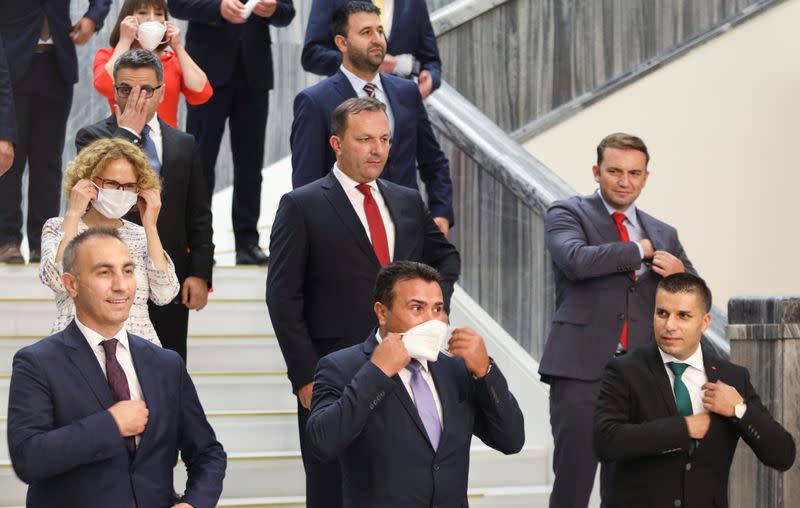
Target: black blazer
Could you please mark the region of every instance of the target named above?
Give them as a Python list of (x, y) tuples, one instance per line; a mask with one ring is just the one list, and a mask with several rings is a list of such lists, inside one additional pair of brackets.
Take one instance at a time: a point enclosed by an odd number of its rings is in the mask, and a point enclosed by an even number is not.
[[(272, 228), (270, 244), (270, 266), (267, 279), (267, 301), (271, 320), (285, 359), (294, 391), (311, 382), (318, 359), (325, 354), (357, 343), (378, 324), (373, 310), (375, 280), (380, 266), (363, 226), (340, 184), (332, 173), (323, 178), (285, 194), (281, 200)], [(440, 271), (442, 288), (447, 306), (460, 270), (460, 257), (456, 249), (439, 231), (418, 192), (380, 179), (378, 184), (393, 220), (396, 234), (393, 260), (412, 260), (426, 263)]]
[[(211, 285), (213, 258), (214, 251), (211, 208), (199, 156), (199, 150), (192, 136), (170, 126), (159, 119), (163, 140), (162, 166), (161, 173), (163, 187), (161, 196), (162, 205), (157, 224), (162, 245), (173, 261), (177, 275), (181, 282), (188, 276), (196, 276), (206, 280)], [(133, 133), (117, 126), (116, 117), (112, 115), (102, 121), (83, 128), (77, 133), (75, 143), (78, 151), (99, 138), (120, 137), (138, 144), (139, 140)], [(140, 222), (137, 214), (132, 220)]]
[(740, 437), (746, 442), (764, 464), (780, 470), (790, 469), (795, 457), (795, 444), (791, 435), (770, 416), (750, 382), (748, 370), (716, 356), (709, 348), (703, 348), (704, 366), (709, 383), (720, 380), (734, 387), (746, 401), (747, 411), (741, 420), (712, 414), (710, 429), (691, 456), (688, 452), (690, 441), (685, 419), (678, 415), (671, 384), (656, 344), (612, 360), (607, 366), (595, 412), (593, 437), (598, 458), (609, 462), (608, 492), (604, 495), (603, 506), (619, 508), (674, 508), (679, 500), (684, 508), (728, 506), (727, 494), (729, 469)]
[(0, 37), (0, 141), (9, 141), (13, 143), (17, 142), (15, 106), (9, 70), (2, 39)]
[(311, 411), (306, 430), (313, 452), (324, 460), (339, 459), (342, 468), (344, 508), (378, 507), (389, 508), (468, 507), (467, 493), (470, 445), (473, 434), (493, 448), (506, 454), (518, 453), (524, 444), (524, 420), (518, 405), (497, 365), (482, 379), (476, 381), (466, 368), (462, 359), (441, 354), (436, 362), (428, 363), (442, 406), (443, 431), (437, 451), (433, 449), (416, 407), (398, 374), (391, 379), (369, 360), (378, 343), (373, 333), (364, 343), (331, 354), (320, 360), (315, 379)]

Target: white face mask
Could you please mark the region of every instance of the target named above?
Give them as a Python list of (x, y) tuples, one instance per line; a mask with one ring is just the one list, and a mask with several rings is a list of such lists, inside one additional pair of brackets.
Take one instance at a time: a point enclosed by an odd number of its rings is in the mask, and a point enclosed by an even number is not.
[(138, 194), (133, 192), (115, 189), (104, 189), (98, 187), (98, 198), (92, 203), (95, 209), (104, 216), (110, 219), (118, 219), (130, 211), (132, 207), (136, 204), (138, 198)]
[(442, 321), (434, 319), (420, 324), (410, 329), (403, 334), (403, 342), (409, 354), (412, 358), (420, 360), (424, 359), (430, 362), (435, 362), (447, 339), (448, 325)]
[(153, 21), (148, 21), (139, 24), (137, 35), (137, 39), (142, 48), (151, 51), (155, 50), (159, 45), (167, 41), (163, 40), (167, 27), (165, 22)]

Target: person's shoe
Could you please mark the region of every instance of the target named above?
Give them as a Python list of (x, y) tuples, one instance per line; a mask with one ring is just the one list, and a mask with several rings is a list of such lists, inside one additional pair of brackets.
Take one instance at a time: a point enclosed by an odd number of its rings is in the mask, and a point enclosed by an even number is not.
[(0, 263), (19, 264), (24, 264), (25, 262), (20, 250), (19, 246), (15, 243), (8, 243), (0, 246)]
[(269, 257), (256, 245), (241, 249), (237, 249), (236, 254), (236, 265), (255, 265), (266, 266), (269, 262)]
[(41, 250), (39, 249), (30, 249), (29, 256), (29, 263), (40, 263), (41, 259)]

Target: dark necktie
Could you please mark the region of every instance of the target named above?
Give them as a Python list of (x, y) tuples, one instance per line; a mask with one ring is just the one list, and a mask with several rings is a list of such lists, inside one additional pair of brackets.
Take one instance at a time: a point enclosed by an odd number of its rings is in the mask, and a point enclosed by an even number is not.
[(420, 372), (421, 364), (416, 360), (412, 360), (406, 367), (412, 374), (410, 382), (412, 392), (417, 410), (434, 450), (437, 450), (441, 437), (442, 429), (435, 401), (430, 387)]
[(362, 183), (355, 187), (364, 195), (364, 208), (367, 220), (373, 247), (376, 256), (382, 267), (386, 265), (390, 262), (388, 243), (386, 232), (379, 208), (371, 193), (371, 187), (367, 184)]
[[(676, 403), (677, 410), (679, 415), (684, 417), (693, 415), (691, 399), (688, 389), (681, 378), (683, 374), (689, 366), (687, 363), (669, 362), (667, 364), (673, 373), (675, 378), (673, 387)], [(692, 440), (689, 451), (690, 455), (696, 447), (696, 442)]]
[[(112, 393), (113, 398), (117, 402), (131, 399), (128, 381), (124, 371), (118, 362), (116, 356), (116, 350), (118, 343), (118, 339), (113, 338), (104, 340), (100, 343), (105, 350), (106, 362), (106, 370), (107, 380)], [(129, 452), (132, 456), (136, 448), (135, 437), (132, 436), (125, 438)]]
[[(613, 212), (612, 217), (615, 222), (621, 241), (626, 242), (631, 241), (626, 227), (623, 222), (627, 218), (624, 214), (617, 212)], [(628, 319), (626, 317), (621, 334), (620, 335), (618, 343), (617, 351), (627, 351), (628, 347)], [(635, 272), (631, 271), (630, 274), (631, 279), (635, 281), (636, 277)]]
[(376, 87), (373, 83), (369, 82), (365, 84), (363, 88), (369, 97), (374, 98), (376, 97)]
[(151, 129), (150, 125), (145, 125), (142, 132), (142, 142), (141, 146), (148, 158), (153, 169), (156, 174), (160, 174), (161, 164), (154, 141), (150, 135)]

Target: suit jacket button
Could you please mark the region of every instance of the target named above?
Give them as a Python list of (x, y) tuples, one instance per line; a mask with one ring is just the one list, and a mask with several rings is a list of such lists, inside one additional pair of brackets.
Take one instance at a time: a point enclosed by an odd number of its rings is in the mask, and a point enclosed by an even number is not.
[(372, 410), (373, 410), (375, 406), (374, 403), (370, 403), (369, 407), (371, 411)]
[(435, 471), (439, 471), (440, 468), (438, 464), (434, 464), (433, 466), (433, 470)]
[(687, 463), (685, 467), (686, 471), (691, 471), (692, 465), (691, 463)]
[(625, 319), (625, 315), (624, 313), (620, 313), (617, 315), (617, 319), (619, 320), (623, 320)]
[(631, 286), (629, 289), (629, 292), (633, 293), (634, 291), (635, 293), (635, 286)]
[(675, 499), (673, 504), (676, 508), (680, 508), (682, 505), (682, 501), (679, 499)]

